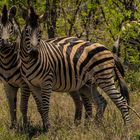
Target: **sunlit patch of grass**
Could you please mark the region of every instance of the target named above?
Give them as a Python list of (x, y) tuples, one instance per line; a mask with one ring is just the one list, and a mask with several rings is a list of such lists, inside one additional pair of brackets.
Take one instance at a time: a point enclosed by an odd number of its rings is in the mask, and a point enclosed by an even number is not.
[[(10, 130), (9, 128), (10, 120), (8, 108), (8, 105), (2, 85), (0, 85), (0, 120), (0, 140), (26, 140), (32, 137), (32, 140), (87, 140), (122, 140), (138, 140), (140, 137), (140, 120), (130, 109), (130, 113), (132, 120), (131, 125), (127, 127), (124, 127), (122, 118), (120, 113), (116, 107), (110, 100), (106, 95), (105, 97), (109, 103), (105, 112), (104, 119), (102, 125), (99, 126), (95, 125), (94, 121), (90, 121), (90, 125), (86, 126), (84, 124), (84, 112), (82, 122), (78, 127), (75, 126), (73, 121), (74, 119), (74, 106), (73, 102), (71, 98), (68, 94), (64, 93), (53, 93), (51, 98), (49, 118), (50, 118), (50, 124), (51, 124), (49, 132), (46, 134), (43, 133), (42, 128), (42, 123), (40, 115), (37, 111), (37, 109), (34, 101), (32, 97), (30, 98), (29, 105), (29, 110), (28, 114), (30, 122), (30, 128), (28, 133), (21, 132), (16, 130)], [(140, 98), (139, 93), (134, 93), (130, 95), (131, 97), (131, 105), (140, 115)], [(18, 101), (17, 105), (18, 111), (17, 110), (18, 116), (18, 122), (22, 123), (21, 122), (21, 114), (19, 110), (20, 96), (20, 92), (18, 95)], [(95, 115), (95, 109), (94, 107), (93, 112)]]

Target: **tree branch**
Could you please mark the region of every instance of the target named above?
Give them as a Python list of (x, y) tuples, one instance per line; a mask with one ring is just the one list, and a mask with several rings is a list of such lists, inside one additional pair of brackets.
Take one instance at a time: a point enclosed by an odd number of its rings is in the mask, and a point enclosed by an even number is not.
[[(98, 4), (100, 8), (104, 19), (107, 26), (109, 27), (109, 24), (107, 21), (103, 8), (98, 0)], [(109, 29), (109, 31), (113, 40), (115, 41), (115, 38), (110, 28)]]
[(76, 1), (77, 7), (75, 11), (72, 19), (71, 22), (69, 30), (69, 35), (70, 37), (72, 33), (72, 29), (75, 23), (77, 14), (80, 8), (80, 7), (82, 0), (79, 1), (79, 4), (78, 1), (79, 0)]
[(127, 107), (133, 111), (140, 120), (140, 116), (135, 109), (134, 110), (131, 106), (127, 105)]

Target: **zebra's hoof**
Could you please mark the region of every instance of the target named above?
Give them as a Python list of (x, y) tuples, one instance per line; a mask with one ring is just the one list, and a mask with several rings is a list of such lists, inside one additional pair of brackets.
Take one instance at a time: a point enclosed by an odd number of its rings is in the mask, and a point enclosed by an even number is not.
[(43, 126), (43, 131), (44, 133), (48, 133), (50, 125), (51, 124), (47, 124)]
[(13, 124), (11, 124), (9, 128), (10, 129), (17, 129), (17, 124), (15, 123)]
[(74, 124), (77, 128), (81, 123), (81, 121), (79, 120), (75, 120), (74, 123)]

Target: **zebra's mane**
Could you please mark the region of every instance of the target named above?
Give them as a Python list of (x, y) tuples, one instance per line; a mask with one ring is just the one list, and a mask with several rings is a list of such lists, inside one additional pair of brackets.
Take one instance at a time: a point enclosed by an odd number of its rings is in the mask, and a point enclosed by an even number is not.
[(8, 17), (7, 18), (8, 13), (7, 15), (8, 11), (6, 5), (4, 5), (2, 12), (2, 16), (1, 21), (3, 25), (5, 25), (7, 21)]
[(33, 8), (34, 7), (30, 7), (30, 11), (29, 20), (29, 24), (32, 28), (36, 28), (38, 25), (38, 18), (39, 18), (37, 14), (35, 12)]

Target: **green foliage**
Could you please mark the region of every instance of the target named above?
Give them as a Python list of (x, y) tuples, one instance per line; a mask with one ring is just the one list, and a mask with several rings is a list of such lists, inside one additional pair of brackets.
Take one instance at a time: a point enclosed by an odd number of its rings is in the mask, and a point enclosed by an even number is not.
[[(133, 66), (140, 67), (140, 46), (139, 42), (140, 38), (140, 24), (138, 20), (140, 19), (140, 5), (139, 0), (134, 0), (135, 14), (134, 12), (135, 21), (130, 21), (133, 11), (131, 8), (127, 8), (127, 5), (126, 5), (120, 1), (116, 0), (95, 0), (97, 1), (91, 0), (82, 0), (79, 8), (77, 7), (80, 0), (61, 0), (57, 1), (57, 10), (56, 32), (56, 36), (68, 36), (71, 25), (73, 21), (73, 24), (71, 36), (77, 36), (83, 39), (88, 40), (92, 42), (98, 42), (103, 44), (111, 49), (113, 48), (114, 42), (120, 35), (121, 45), (120, 43), (121, 49), (121, 57)], [(0, 10), (6, 2), (9, 7), (15, 4), (18, 8), (17, 19), (21, 26), (23, 26), (25, 21), (21, 18), (21, 14), (19, 4), (24, 5), (22, 6), (28, 7), (27, 0), (5, 0), (0, 2)], [(37, 12), (41, 15), (46, 11), (46, 0), (35, 0), (30, 2), (35, 8)], [(47, 27), (42, 25), (44, 38), (47, 38)], [(132, 81), (132, 85), (136, 84), (138, 88), (136, 80), (133, 81), (130, 76), (135, 74), (131, 73), (128, 77), (129, 81)], [(52, 8), (53, 0), (50, 0), (50, 4)], [(77, 8), (78, 8), (78, 12), (76, 13)], [(73, 20), (75, 15), (75, 21)]]
[(140, 66), (140, 23), (136, 21), (134, 22), (126, 22), (122, 28), (121, 37), (123, 40), (123, 42), (126, 48), (126, 60), (132, 64)]
[(137, 135), (136, 133), (136, 139), (134, 140), (140, 140), (140, 131)]
[(130, 90), (133, 91), (140, 91), (140, 72), (132, 71), (127, 71), (126, 74), (126, 81), (129, 85), (130, 83)]
[[(98, 42), (103, 44), (111, 49), (115, 41), (119, 35), (122, 41), (121, 44), (122, 49), (121, 54), (122, 57), (127, 59), (128, 62), (137, 66), (140, 65), (140, 50), (139, 52), (140, 44), (135, 40), (140, 40), (140, 24), (138, 21), (140, 18), (140, 10), (136, 10), (134, 14), (135, 22), (130, 20), (133, 12), (132, 9), (126, 9), (127, 6), (122, 3), (121, 4), (121, 0), (82, 0), (79, 8), (77, 14), (76, 12), (79, 0), (59, 0), (57, 7), (57, 11), (56, 32), (57, 36), (65, 36), (69, 35), (69, 31), (73, 21), (72, 33), (70, 34), (73, 36), (77, 36), (81, 38), (89, 40), (92, 42)], [(68, 101), (65, 96), (61, 101), (59, 97), (52, 101), (54, 105), (54, 101), (59, 101), (58, 105), (61, 109), (61, 113), (57, 114), (56, 105), (51, 116), (51, 120), (54, 119), (51, 124), (53, 126), (47, 136), (42, 134), (40, 137), (40, 139), (78, 139), (112, 139), (110, 138), (119, 139), (127, 139), (124, 135), (122, 127), (122, 123), (119, 115), (114, 110), (109, 114), (109, 110), (115, 106), (110, 106), (105, 116), (106, 120), (106, 125), (100, 128), (94, 127), (93, 125), (87, 129), (83, 125), (76, 128), (72, 125), (72, 121), (73, 115), (72, 113), (74, 109), (70, 109), (72, 103)], [(27, 139), (26, 135), (20, 135), (8, 130), (6, 124), (9, 119), (7, 114), (8, 108), (6, 104), (5, 98), (0, 93), (0, 98), (2, 98), (2, 101), (0, 113), (0, 140), (21, 139)], [(140, 72), (132, 71), (126, 71), (126, 80), (128, 84), (131, 91), (140, 91)], [(19, 4), (23, 5), (28, 8), (27, 0), (0, 0), (0, 10), (5, 3), (10, 8), (14, 3), (18, 8), (17, 19), (21, 26), (23, 26), (24, 22), (21, 15)], [(37, 12), (41, 15), (46, 11), (46, 0), (35, 0), (31, 2)], [(30, 113), (33, 120), (35, 124), (40, 121), (36, 109), (34, 109), (35, 106), (32, 101), (28, 103), (30, 103), (32, 108)], [(131, 139), (135, 138), (138, 139), (140, 138), (139, 132), (134, 134), (137, 126), (138, 131), (140, 128), (139, 124), (139, 120), (134, 119), (137, 121), (131, 129), (133, 131), (130, 138)], [(138, 93), (134, 100), (133, 104), (138, 108), (137, 110), (140, 114), (139, 107), (139, 98)], [(42, 25), (44, 38), (47, 38), (47, 27)], [(140, 9), (140, 4), (139, 0), (134, 0), (134, 2), (136, 9)], [(52, 7), (53, 0), (49, 0)], [(131, 41), (135, 41), (132, 45)], [(73, 19), (75, 15), (75, 20)], [(129, 134), (127, 132), (126, 136)]]

